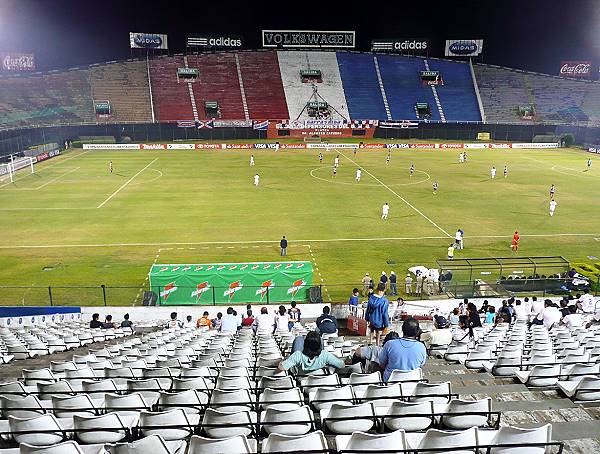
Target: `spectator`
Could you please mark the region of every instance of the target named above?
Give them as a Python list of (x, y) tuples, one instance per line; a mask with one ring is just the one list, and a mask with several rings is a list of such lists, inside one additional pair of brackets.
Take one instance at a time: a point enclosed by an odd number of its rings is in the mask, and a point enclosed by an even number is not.
[(459, 318), (459, 324), (458, 328), (454, 330), (453, 337), (453, 341), (460, 343), (467, 343), (475, 339), (474, 333), (469, 316), (465, 315), (461, 315)]
[(298, 307), (297, 309), (297, 305), (296, 301), (291, 301), (291, 307), (288, 311), (289, 316), (290, 315), (289, 327), (290, 331), (293, 327), (295, 323), (299, 323), (301, 320), (301, 311)]
[(228, 307), (226, 313), (222, 318), (220, 332), (228, 332), (233, 333), (237, 332), (238, 325), (238, 321), (236, 316), (232, 307)]
[(371, 277), (370, 279), (369, 273), (366, 273), (362, 280), (363, 289), (362, 291), (362, 295), (365, 296), (366, 296), (371, 282)]
[(287, 250), (288, 242), (285, 236), (284, 234), (280, 242), (280, 249), (281, 247), (280, 255), (282, 256), (286, 256), (287, 254)]
[(90, 322), (90, 328), (93, 329), (102, 328), (103, 324), (103, 323), (99, 321), (100, 314), (98, 313), (93, 313), (92, 315), (92, 319)]
[(536, 317), (531, 324), (544, 325), (547, 329), (551, 329), (554, 324), (559, 322), (561, 318), (561, 314), (558, 308), (549, 298), (544, 301), (544, 308)]
[(420, 341), (423, 342), (428, 351), (432, 345), (440, 346), (443, 345), (449, 345), (452, 341), (453, 337), (448, 320), (444, 317), (437, 314), (433, 316), (433, 329), (430, 331), (423, 332), (420, 337)]
[(459, 308), (455, 307), (452, 312), (449, 316), (449, 322), (451, 326), (451, 328), (455, 328), (458, 327), (459, 323)]
[(487, 313), (487, 308), (489, 305), (488, 300), (484, 300), (482, 305), (480, 309), (479, 308), (478, 313), (483, 314)]
[(358, 296), (359, 292), (357, 288), (354, 288), (348, 302), (350, 312), (353, 316), (357, 316), (358, 310), (359, 301), (359, 297)]
[(595, 311), (595, 303), (594, 298), (587, 289), (584, 294), (577, 301), (577, 307), (582, 310), (582, 312), (589, 314), (593, 314)]
[(384, 283), (380, 282), (377, 287), (377, 292), (371, 296), (368, 302), (367, 310), (365, 316), (366, 321), (370, 324), (371, 334), (374, 332), (376, 337), (375, 343), (376, 347), (380, 345), (381, 337), (381, 333), (389, 326), (388, 301), (384, 294), (386, 288)]
[(274, 332), (275, 322), (274, 318), (268, 311), (267, 307), (262, 307), (261, 312), (256, 318), (254, 324), (254, 329), (257, 334), (271, 334)]
[(289, 325), (290, 317), (284, 306), (280, 305), (275, 317), (275, 326), (277, 331), (286, 332), (290, 331)]
[(517, 299), (515, 304), (514, 311), (515, 319), (518, 320), (527, 320), (528, 318), (529, 312), (524, 304), (522, 304), (521, 300)]
[(469, 322), (471, 327), (473, 328), (482, 327), (481, 320), (475, 304), (471, 302), (470, 302), (468, 303), (467, 304), (467, 314), (469, 317)]
[(205, 328), (209, 329), (212, 327), (212, 323), (209, 317), (209, 313), (208, 311), (204, 311), (202, 317), (197, 320), (196, 324), (196, 328)]
[(510, 320), (511, 318), (512, 320), (512, 312), (509, 307), (508, 302), (509, 301), (503, 300), (502, 303), (502, 305), (498, 311), (500, 315), (503, 314), (507, 314)]
[(278, 367), (280, 371), (286, 371), (290, 370), (295, 374), (303, 374), (325, 368), (331, 366), (337, 369), (344, 367), (344, 362), (327, 351), (323, 349), (323, 345), (319, 333), (310, 330), (305, 337), (302, 351), (296, 351), (285, 360), (280, 363)]
[(177, 318), (177, 312), (172, 312), (170, 315), (170, 320), (167, 322), (166, 327), (167, 328), (175, 329), (183, 327), (183, 323)]
[(186, 318), (185, 322), (183, 323), (183, 327), (187, 328), (190, 327), (195, 327), (195, 324), (191, 315), (187, 315)]
[(419, 272), (416, 276), (416, 285), (415, 294), (417, 295), (421, 295), (423, 287), (423, 283), (424, 277), (423, 279), (423, 274)]
[(453, 260), (454, 256), (455, 249), (454, 244), (450, 244), (448, 248), (447, 249), (447, 256), (448, 260)]
[(388, 278), (385, 272), (386, 271), (382, 271), (382, 273), (380, 277), (380, 283), (383, 283), (385, 287), (384, 293), (387, 292)]
[(488, 325), (493, 325), (495, 321), (496, 316), (495, 311), (495, 307), (491, 305), (487, 305), (487, 311), (485, 314), (485, 319), (484, 323)]
[(338, 327), (336, 318), (330, 314), (330, 306), (324, 306), (322, 315), (317, 318), (316, 323), (316, 331), (321, 334), (332, 334), (337, 332)]
[(572, 329), (580, 327), (583, 325), (583, 321), (582, 314), (577, 314), (577, 308), (574, 304), (570, 306), (568, 306), (569, 314), (565, 316), (563, 316), (562, 320), (562, 324), (566, 325), (569, 330), (574, 330)]
[(425, 288), (426, 294), (430, 296), (434, 294), (434, 285), (435, 281), (433, 276), (429, 274), (428, 274), (425, 280)]
[(412, 293), (412, 284), (413, 280), (410, 274), (407, 274), (406, 278), (405, 279), (405, 291), (407, 295), (411, 295)]
[(130, 316), (127, 312), (124, 316), (124, 320), (121, 323), (121, 328), (133, 328), (133, 324), (130, 320)]
[(379, 356), (378, 361), (380, 365), (384, 370), (383, 379), (387, 382), (393, 370), (401, 370), (408, 371), (417, 369), (421, 367), (425, 364), (427, 357), (426, 350), (424, 344), (418, 341), (421, 332), (418, 321), (410, 316), (404, 322), (402, 326), (403, 337), (390, 340), (384, 344)]
[(211, 322), (213, 329), (220, 330), (222, 325), (222, 320), (223, 314), (220, 312), (218, 312), (216, 318), (212, 320), (211, 321)]
[(392, 316), (392, 319), (397, 320), (403, 319), (406, 314), (407, 314), (406, 309), (406, 304), (402, 297), (398, 297), (395, 311)]
[(112, 321), (112, 315), (108, 315), (105, 317), (105, 321), (102, 325), (102, 328), (105, 329), (111, 329), (115, 328), (115, 324)]
[[(379, 364), (379, 355), (383, 347), (373, 346), (362, 346), (353, 351), (352, 364), (360, 363), (362, 367), (363, 372), (368, 373), (372, 373), (381, 370), (381, 366)], [(393, 331), (388, 333), (384, 339), (383, 344), (384, 346), (388, 341), (399, 338), (398, 332)]]
[(564, 298), (560, 301), (560, 309), (561, 315), (563, 318), (569, 315), (570, 313), (570, 311), (568, 307), (568, 299)]
[(536, 316), (540, 314), (544, 309), (545, 306), (543, 301), (539, 300), (538, 302), (537, 297), (533, 296), (532, 298), (531, 309), (533, 315)]
[(398, 294), (397, 287), (397, 277), (394, 271), (391, 271), (389, 279), (390, 285), (390, 292), (392, 296), (396, 296)]
[(254, 317), (251, 309), (248, 309), (247, 312), (246, 317), (242, 317), (242, 328), (251, 328), (253, 325), (255, 321), (255, 317)]

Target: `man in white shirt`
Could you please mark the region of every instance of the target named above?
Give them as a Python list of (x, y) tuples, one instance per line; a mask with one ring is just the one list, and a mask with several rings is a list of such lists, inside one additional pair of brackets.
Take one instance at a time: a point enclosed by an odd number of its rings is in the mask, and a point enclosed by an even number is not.
[(517, 299), (514, 308), (514, 313), (517, 320), (527, 320), (529, 315), (529, 312), (528, 307), (522, 304), (521, 300)]
[(260, 178), (258, 174), (255, 174), (254, 179), (254, 185), (257, 187), (259, 184), (259, 180)]
[(544, 308), (544, 302), (540, 300), (539, 302), (536, 297), (533, 297), (532, 300), (531, 309), (531, 313), (535, 316), (536, 316), (542, 312)]
[(554, 324), (559, 322), (561, 318), (561, 314), (559, 309), (554, 304), (551, 300), (545, 300), (545, 307), (542, 312), (538, 315), (534, 321), (534, 324), (542, 324), (548, 329), (552, 328)]
[(557, 205), (557, 203), (553, 198), (550, 202), (549, 207), (549, 213), (551, 217), (553, 216)]
[(381, 219), (383, 220), (387, 220), (389, 211), (389, 206), (387, 202), (382, 206), (382, 214)]
[(496, 169), (494, 165), (491, 169), (491, 178), (494, 179), (495, 179), (496, 175)]
[(254, 156), (252, 154), (250, 157), (250, 166), (254, 166), (255, 164)]
[(433, 315), (434, 326), (431, 331), (426, 331), (422, 333), (419, 340), (424, 343), (426, 348), (429, 350), (432, 345), (448, 345), (452, 342), (453, 334), (449, 323), (445, 317), (438, 315)]
[(356, 182), (360, 182), (361, 178), (361, 173), (362, 173), (361, 169), (357, 169), (356, 171), (356, 175), (355, 178)]
[(267, 307), (262, 307), (261, 312), (256, 318), (254, 322), (255, 332), (258, 334), (272, 334), (274, 330), (275, 320), (273, 314), (269, 314)]
[(221, 328), (221, 332), (228, 332), (233, 333), (237, 332), (238, 326), (238, 318), (234, 315), (234, 311), (232, 307), (229, 307), (226, 314), (222, 317)]
[(594, 297), (590, 294), (588, 289), (577, 301), (577, 306), (585, 313), (595, 313), (595, 304)]
[(568, 327), (570, 331), (575, 328), (583, 326), (583, 321), (582, 314), (577, 314), (577, 308), (574, 304), (570, 306), (568, 306), (569, 314), (562, 318), (562, 323)]
[(457, 249), (462, 250), (463, 248), (463, 235), (461, 230), (459, 229), (458, 229), (455, 235), (455, 239), (456, 247)]

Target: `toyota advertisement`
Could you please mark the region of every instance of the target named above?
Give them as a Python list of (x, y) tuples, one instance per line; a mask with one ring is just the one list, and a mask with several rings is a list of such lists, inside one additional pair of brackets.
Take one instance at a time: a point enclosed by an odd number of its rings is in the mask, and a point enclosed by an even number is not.
[(446, 40), (445, 53), (445, 57), (468, 57), (477, 56), (481, 54), (483, 49), (483, 39), (468, 39), (466, 40)]
[(562, 61), (560, 65), (559, 75), (564, 77), (579, 78), (590, 78), (592, 74), (592, 61)]

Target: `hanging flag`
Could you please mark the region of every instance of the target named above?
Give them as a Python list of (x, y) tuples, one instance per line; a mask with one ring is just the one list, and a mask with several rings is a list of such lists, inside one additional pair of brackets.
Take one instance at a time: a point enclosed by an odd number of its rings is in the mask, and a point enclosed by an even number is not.
[(212, 119), (210, 120), (203, 121), (201, 120), (196, 122), (197, 128), (200, 129), (205, 128), (212, 129), (214, 125), (213, 126), (213, 121)]

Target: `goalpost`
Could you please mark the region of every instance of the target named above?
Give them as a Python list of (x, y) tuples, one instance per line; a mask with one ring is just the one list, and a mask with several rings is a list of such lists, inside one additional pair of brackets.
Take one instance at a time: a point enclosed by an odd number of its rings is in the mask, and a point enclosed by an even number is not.
[[(0, 181), (4, 181), (9, 180), (12, 184), (15, 179), (15, 173), (20, 170), (25, 169), (29, 169), (30, 174), (35, 174), (34, 162), (36, 161), (31, 157), (22, 157), (15, 159), (13, 155), (10, 156), (11, 160), (7, 163), (0, 164)], [(27, 170), (23, 171), (27, 173)]]

